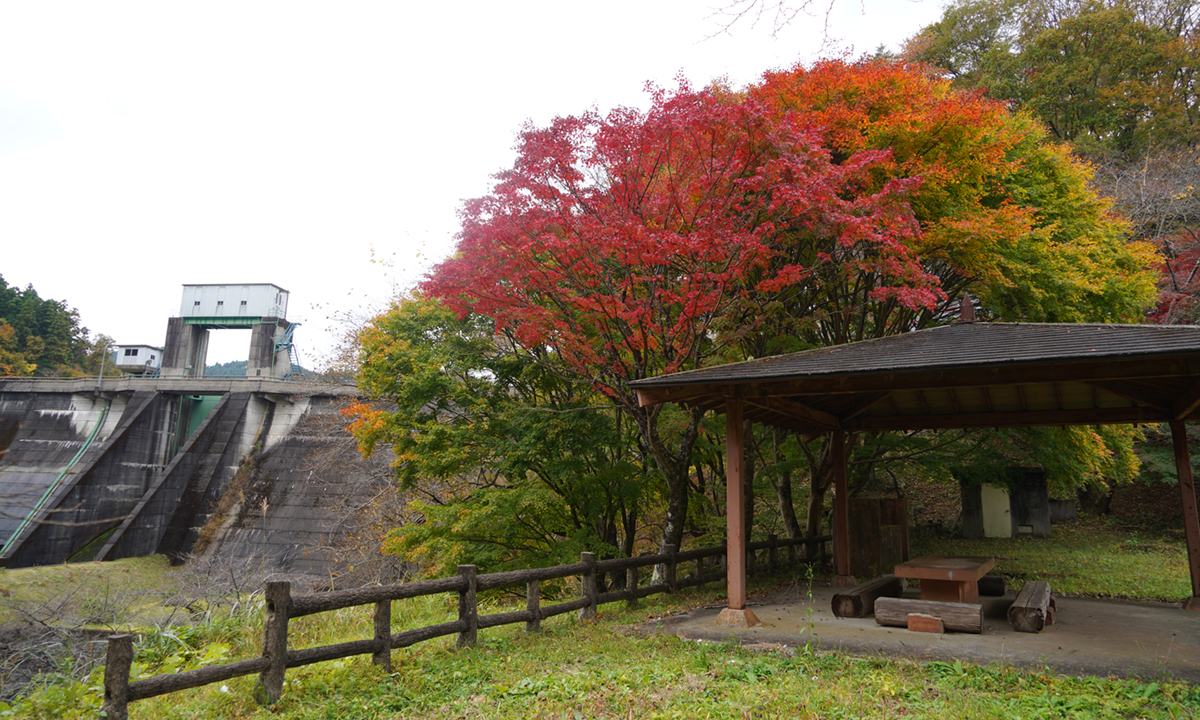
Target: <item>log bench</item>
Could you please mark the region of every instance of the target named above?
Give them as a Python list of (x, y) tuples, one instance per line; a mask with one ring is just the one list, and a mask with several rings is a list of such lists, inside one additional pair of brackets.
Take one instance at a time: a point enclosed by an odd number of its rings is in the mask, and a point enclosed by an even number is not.
[(873, 614), (876, 600), (881, 597), (899, 598), (906, 588), (906, 580), (890, 575), (884, 575), (845, 591), (835, 594), (832, 600), (832, 611), (835, 617), (848, 618), (863, 618)]
[(916, 631), (935, 632), (950, 630), (982, 634), (983, 626), (983, 608), (980, 604), (947, 602), (900, 598), (880, 597), (875, 601), (874, 610), (876, 621), (878, 625), (905, 627)]
[(1006, 592), (1006, 582), (1004, 577), (997, 575), (987, 575), (979, 579), (978, 584), (978, 594), (981, 596), (990, 596), (997, 597), (1004, 596)]
[(1010, 624), (1016, 631), (1035, 633), (1040, 632), (1045, 626), (1054, 624), (1056, 605), (1048, 583), (1043, 581), (1028, 581), (1023, 586), (1016, 599), (1009, 609), (1007, 615)]

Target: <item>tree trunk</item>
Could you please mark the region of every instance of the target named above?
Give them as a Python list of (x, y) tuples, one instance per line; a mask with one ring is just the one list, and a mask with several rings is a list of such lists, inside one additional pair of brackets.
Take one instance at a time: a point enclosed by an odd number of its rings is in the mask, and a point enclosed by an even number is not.
[(624, 534), (622, 539), (621, 550), (624, 557), (632, 557), (635, 545), (637, 521), (637, 504), (634, 502), (628, 511), (622, 511), (622, 521)]
[[(664, 552), (669, 544), (679, 550), (682, 546), (690, 489), (688, 474), (691, 467), (692, 451), (699, 434), (699, 429), (704, 410), (694, 408), (690, 410), (690, 422), (683, 432), (674, 453), (669, 449), (659, 433), (658, 421), (661, 405), (648, 408), (637, 408), (634, 413), (646, 445), (655, 458), (667, 487), (667, 509), (664, 521), (660, 552)], [(661, 582), (665, 576), (665, 567), (660, 565), (655, 567), (653, 582)]]
[[(779, 507), (788, 537), (792, 538), (801, 537), (801, 529), (796, 516), (792, 492), (791, 471), (787, 470), (780, 473), (779, 479), (775, 486)], [(773, 461), (778, 465), (783, 461), (780, 448), (783, 442), (783, 430), (779, 428), (773, 428)]]
[(823, 513), (825, 495), (828, 487), (828, 480), (821, 482), (814, 478), (810, 491), (808, 506), (808, 514), (806, 522), (805, 534), (810, 537), (821, 534), (821, 517)]
[(832, 482), (832, 470), (831, 443), (826, 438), (819, 449), (814, 453), (802, 437), (797, 437), (801, 447), (805, 454), (809, 466), (810, 484), (810, 491), (806, 522), (806, 534), (810, 536), (820, 535), (825, 495)]

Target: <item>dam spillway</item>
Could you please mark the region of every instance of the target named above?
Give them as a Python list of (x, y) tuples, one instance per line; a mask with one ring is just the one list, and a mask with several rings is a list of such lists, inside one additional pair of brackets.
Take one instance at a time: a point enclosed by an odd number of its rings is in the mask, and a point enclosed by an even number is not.
[[(107, 560), (160, 553), (177, 560), (192, 554), (202, 536), (205, 550), (222, 547), (229, 553), (255, 553), (273, 566), (290, 572), (317, 574), (328, 572), (327, 553), (349, 498), (366, 493), (382, 476), (364, 466), (337, 412), (357, 392), (353, 386), (256, 378), (240, 379), (192, 377), (40, 379), (0, 379), (0, 564), (9, 567), (52, 564), (78, 559)], [(333, 449), (342, 461), (315, 463), (312, 458)]]

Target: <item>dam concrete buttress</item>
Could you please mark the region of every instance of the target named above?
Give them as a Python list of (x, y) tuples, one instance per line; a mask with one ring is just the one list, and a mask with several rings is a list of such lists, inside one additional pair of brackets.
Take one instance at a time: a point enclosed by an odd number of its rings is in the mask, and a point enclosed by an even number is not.
[[(298, 572), (327, 573), (328, 556), (321, 551), (332, 543), (348, 499), (378, 484), (383, 474), (363, 467), (337, 411), (355, 392), (354, 387), (273, 380), (178, 377), (126, 378), (105, 379), (99, 388), (95, 378), (66, 380), (0, 379), (0, 564), (13, 567), (58, 563), (75, 559), (112, 559), (161, 553), (179, 561), (197, 549), (257, 555), (264, 563)], [(313, 461), (313, 453), (336, 447), (348, 460), (335, 463)]]

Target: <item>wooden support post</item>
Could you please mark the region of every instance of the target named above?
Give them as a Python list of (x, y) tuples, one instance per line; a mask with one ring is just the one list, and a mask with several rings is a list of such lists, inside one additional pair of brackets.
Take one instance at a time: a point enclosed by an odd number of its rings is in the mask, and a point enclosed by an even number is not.
[(540, 581), (536, 580), (531, 580), (526, 583), (526, 592), (527, 610), (533, 614), (532, 619), (526, 621), (525, 632), (540, 632), (540, 626), (541, 615), (540, 606)]
[(778, 537), (774, 534), (769, 534), (768, 537), (770, 544), (768, 552), (769, 564), (770, 571), (776, 571), (779, 569), (778, 560)]
[(845, 444), (845, 431), (836, 428), (831, 434), (833, 469), (835, 492), (834, 522), (836, 575), (833, 585), (843, 587), (850, 587), (857, 584), (850, 571), (849, 514), (847, 476), (847, 462)]
[(133, 657), (133, 636), (128, 634), (112, 635), (108, 640), (104, 679), (104, 698), (101, 713), (107, 720), (127, 720), (128, 688), (130, 671)]
[(632, 608), (637, 607), (638, 603), (636, 592), (638, 584), (638, 570), (635, 566), (626, 569), (626, 576), (625, 589), (631, 593), (630, 597), (626, 602), (626, 608)]
[(586, 572), (581, 578), (582, 588), (581, 592), (582, 598), (587, 600), (588, 604), (579, 610), (579, 619), (584, 620), (591, 620), (597, 618), (597, 607), (598, 595), (597, 580), (596, 557), (594, 553), (588, 552), (581, 552), (581, 561), (589, 566)]
[(697, 586), (701, 588), (704, 584), (705, 565), (703, 558), (697, 558), (695, 561), (694, 573), (697, 580)]
[(718, 623), (746, 627), (760, 624), (752, 611), (746, 609), (746, 540), (744, 487), (743, 399), (739, 393), (726, 398), (726, 417), (727, 447), (726, 458), (727, 546), (726, 559), (727, 567), (728, 607), (723, 610), (718, 619)]
[(1198, 514), (1194, 480), (1186, 434), (1186, 426), (1183, 420), (1172, 420), (1170, 424), (1183, 511), (1188, 560), (1191, 579), (1192, 596), (1184, 602), (1183, 607), (1188, 610), (1200, 611), (1200, 518)]
[(458, 612), (459, 620), (466, 623), (466, 627), (458, 633), (456, 646), (460, 648), (473, 646), (477, 643), (478, 620), (476, 565), (458, 565), (458, 575), (466, 581), (466, 587), (458, 593)]
[(258, 677), (254, 690), (255, 699), (261, 706), (276, 703), (281, 697), (287, 662), (287, 637), (291, 606), (290, 583), (286, 582), (267, 582), (265, 590), (265, 605), (263, 655), (271, 663)]
[(372, 664), (384, 667), (385, 671), (391, 672), (391, 615), (392, 603), (389, 599), (375, 602), (374, 619), (374, 638), (381, 646), (372, 654)]

